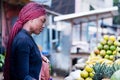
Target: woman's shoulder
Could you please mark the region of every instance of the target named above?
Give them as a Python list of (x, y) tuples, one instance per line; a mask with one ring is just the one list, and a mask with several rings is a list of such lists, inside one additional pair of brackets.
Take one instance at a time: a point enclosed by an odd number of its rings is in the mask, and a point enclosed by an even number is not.
[(24, 40), (22, 39), (26, 40), (30, 40), (30, 35), (29, 35), (22, 30), (15, 36), (15, 38), (13, 39), (18, 40)]
[(20, 31), (15, 37), (13, 41), (13, 43), (18, 43), (22, 44), (19, 42), (26, 43), (24, 44), (29, 43), (31, 42), (31, 41), (28, 35)]

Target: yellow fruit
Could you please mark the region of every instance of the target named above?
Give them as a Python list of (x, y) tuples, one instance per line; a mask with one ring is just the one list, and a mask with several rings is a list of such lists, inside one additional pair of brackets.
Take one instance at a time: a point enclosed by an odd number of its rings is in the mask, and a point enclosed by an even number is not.
[(118, 54), (117, 53), (116, 49), (115, 52), (114, 50), (112, 54), (114, 55)]
[(81, 75), (82, 78), (87, 78), (88, 76), (88, 72), (84, 70), (83, 70), (80, 75)]
[(113, 64), (113, 61), (106, 59), (105, 59), (103, 63), (107, 63), (105, 64), (109, 65)]
[(89, 78), (84, 79), (87, 80), (92, 80), (94, 79), (87, 77)]
[(116, 37), (112, 35), (112, 36), (109, 37), (109, 40), (114, 41), (116, 40)]
[(88, 64), (86, 67), (85, 65), (85, 70), (88, 72), (92, 72), (93, 71), (93, 67), (92, 69)]
[(94, 73), (92, 72), (88, 74), (90, 75), (89, 76), (92, 78), (94, 77)]
[(84, 80), (84, 78), (78, 78), (75, 80)]
[(118, 44), (118, 42), (116, 40), (114, 43), (114, 46), (117, 46)]
[(109, 36), (107, 35), (105, 35), (103, 36), (104, 40), (108, 40), (109, 38)]
[(95, 57), (96, 55), (93, 51), (90, 55), (90, 57)]
[(106, 55), (106, 51), (105, 50), (101, 50), (100, 53), (101, 56), (105, 56)]
[(114, 55), (110, 55), (109, 59), (112, 60), (114, 60)]

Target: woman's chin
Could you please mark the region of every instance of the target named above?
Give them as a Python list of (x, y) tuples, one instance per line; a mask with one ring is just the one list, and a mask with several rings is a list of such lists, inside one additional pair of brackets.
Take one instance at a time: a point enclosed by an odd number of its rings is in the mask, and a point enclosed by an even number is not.
[(41, 31), (37, 32), (36, 32), (33, 34), (39, 35)]
[(36, 34), (40, 34), (43, 30), (43, 29), (39, 30), (38, 30), (34, 33)]

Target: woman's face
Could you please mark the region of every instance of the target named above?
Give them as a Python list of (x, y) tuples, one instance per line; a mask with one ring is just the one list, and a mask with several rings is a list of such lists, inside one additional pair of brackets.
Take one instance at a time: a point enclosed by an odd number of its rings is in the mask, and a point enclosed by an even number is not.
[(35, 34), (38, 34), (43, 31), (44, 27), (43, 24), (45, 23), (46, 19), (46, 15), (42, 15), (44, 16), (41, 16), (37, 18), (32, 20), (31, 28), (31, 32)]

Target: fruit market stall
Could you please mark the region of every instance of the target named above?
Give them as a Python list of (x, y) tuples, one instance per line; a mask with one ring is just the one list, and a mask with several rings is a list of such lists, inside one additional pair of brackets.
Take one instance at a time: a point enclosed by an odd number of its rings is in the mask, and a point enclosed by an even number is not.
[(120, 43), (120, 37), (118, 37), (116, 38), (115, 36), (111, 35), (112, 36), (104, 35), (103, 38), (98, 44), (92, 52), (91, 52), (89, 57), (88, 58), (88, 59), (85, 63), (84, 69), (82, 70), (75, 68), (77, 69), (73, 71), (69, 74), (70, 75), (66, 77), (65, 80), (70, 80), (68, 79), (75, 80), (120, 80), (120, 75), (119, 77), (120, 69), (120, 58), (119, 60), (120, 54), (120, 47), (119, 49)]
[[(112, 64), (116, 63), (116, 55), (118, 55), (117, 52), (118, 46), (117, 48), (116, 45), (117, 43), (117, 47), (118, 45), (117, 40), (115, 36), (104, 36), (103, 40), (100, 41), (100, 44), (98, 39), (99, 37), (98, 38), (99, 33), (99, 29), (98, 31), (99, 24), (98, 21), (102, 19), (108, 18), (112, 18), (114, 16), (118, 15), (118, 7), (113, 7), (109, 8), (106, 8), (98, 10), (95, 10), (87, 12), (76, 13), (65, 15), (63, 15), (57, 16), (53, 19), (58, 22), (61, 21), (66, 21), (71, 22), (72, 28), (76, 25), (79, 25), (81, 30), (82, 26), (83, 28), (82, 24), (85, 23), (87, 23), (91, 21), (94, 21), (96, 25), (96, 42), (93, 42), (97, 44), (97, 45), (94, 50), (95, 51), (90, 52), (90, 55), (85, 63), (85, 65), (83, 69), (83, 70), (78, 69), (78, 65), (76, 69), (76, 65), (75, 67), (75, 71), (71, 72), (68, 77), (65, 78), (65, 80), (101, 80), (105, 78), (109, 78), (109, 80), (111, 75), (103, 76), (97, 79), (93, 77), (99, 77), (98, 75), (100, 75), (107, 72), (103, 72), (103, 71), (110, 71), (107, 69), (113, 69), (114, 67), (113, 68)], [(119, 68), (116, 64), (115, 67), (117, 66), (118, 68), (114, 70), (113, 71), (113, 72), (111, 72), (112, 75), (113, 73), (114, 72), (119, 69)], [(82, 31), (80, 34), (80, 40), (82, 40), (81, 37)], [(76, 75), (76, 70), (78, 70), (79, 74), (77, 74)], [(71, 33), (73, 33), (73, 30), (71, 30)], [(72, 42), (72, 39), (70, 44), (72, 44), (73, 40)], [(81, 56), (77, 56), (75, 57), (79, 57)], [(78, 63), (76, 64), (80, 64), (82, 63)], [(106, 74), (111, 73), (109, 72)], [(98, 74), (99, 72), (101, 74)], [(74, 76), (75, 73), (76, 76)], [(97, 73), (97, 76), (94, 75), (96, 75)], [(79, 76), (78, 78), (77, 75)], [(119, 62), (118, 60), (117, 62)], [(86, 68), (87, 66), (87, 70)], [(100, 70), (102, 69), (102, 71)], [(104, 66), (106, 67), (103, 67)], [(95, 71), (96, 70), (98, 71)]]

